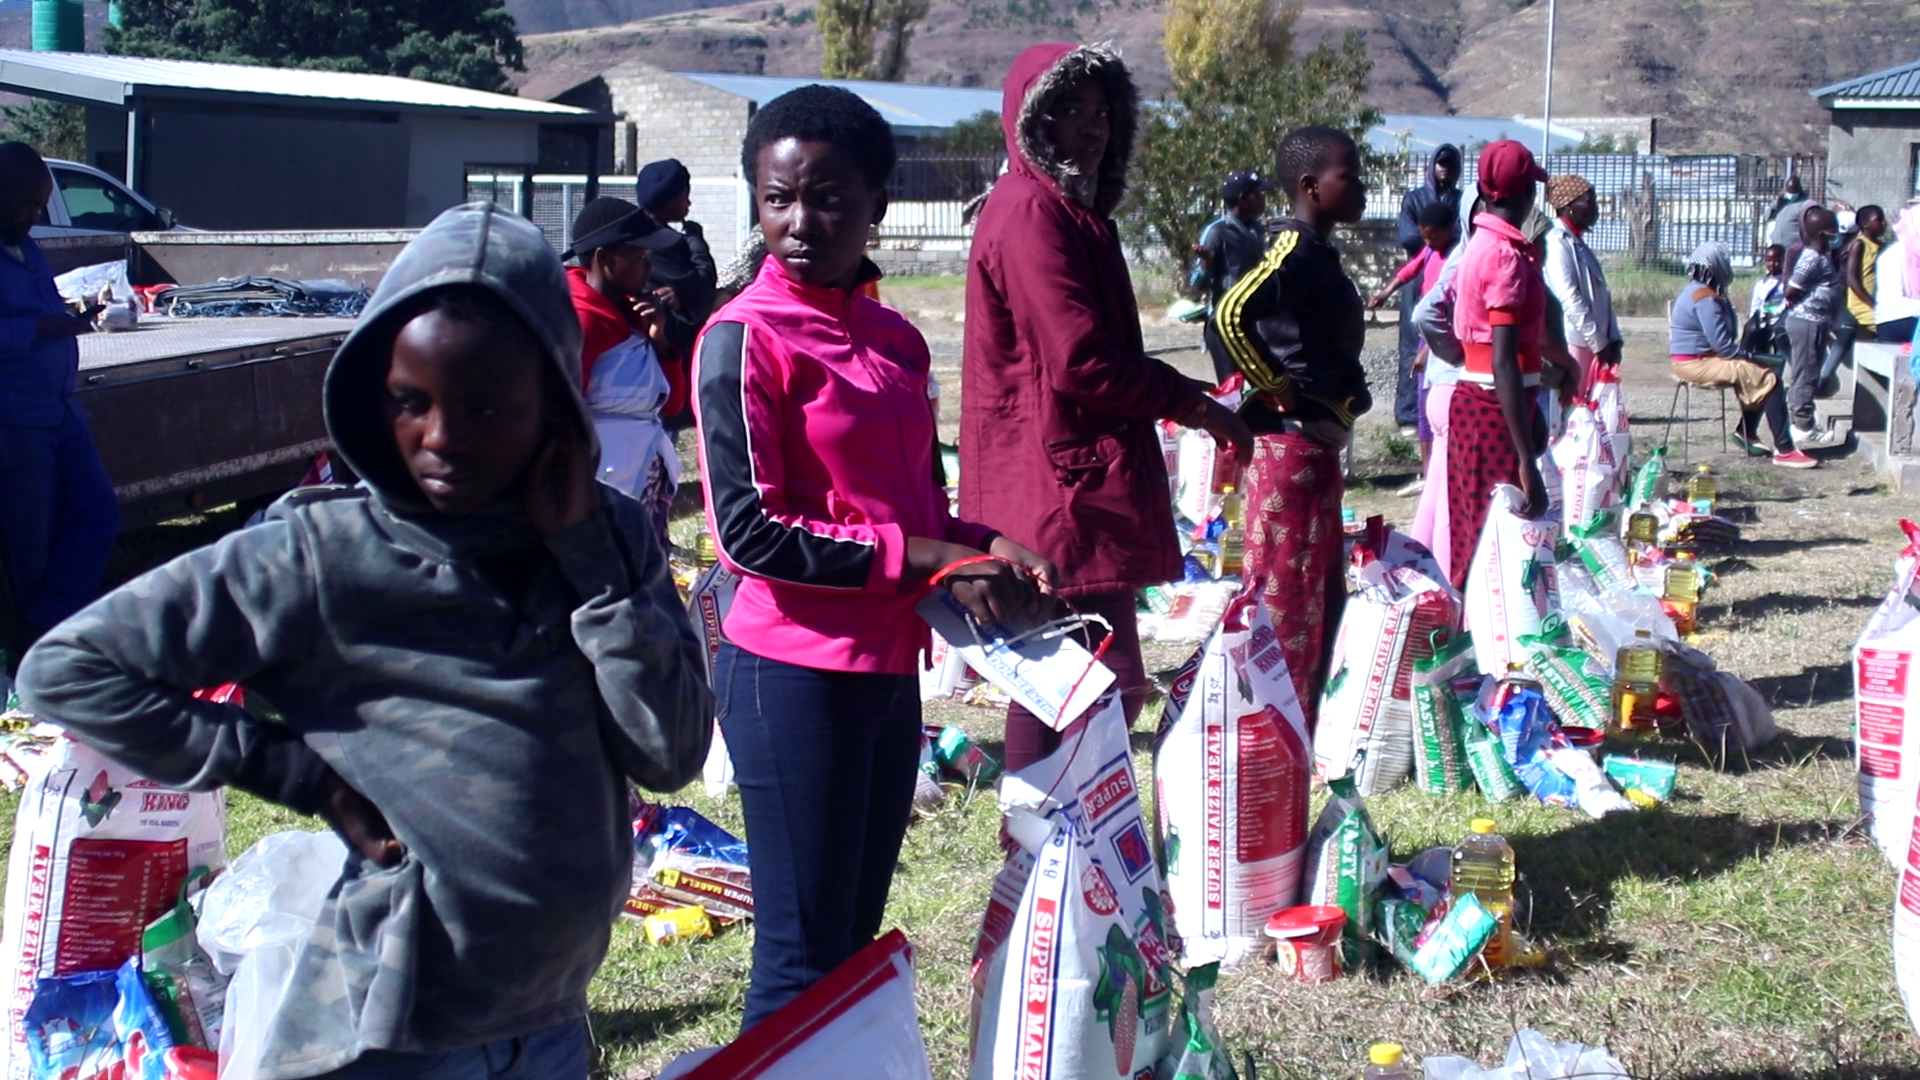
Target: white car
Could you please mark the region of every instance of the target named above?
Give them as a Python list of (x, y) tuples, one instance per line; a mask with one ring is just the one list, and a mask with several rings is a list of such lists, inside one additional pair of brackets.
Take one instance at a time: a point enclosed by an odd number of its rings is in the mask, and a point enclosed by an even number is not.
[(193, 231), (177, 224), (170, 209), (158, 207), (106, 172), (75, 162), (53, 159), (45, 161), (55, 181), (52, 197), (31, 234), (36, 240), (143, 232)]

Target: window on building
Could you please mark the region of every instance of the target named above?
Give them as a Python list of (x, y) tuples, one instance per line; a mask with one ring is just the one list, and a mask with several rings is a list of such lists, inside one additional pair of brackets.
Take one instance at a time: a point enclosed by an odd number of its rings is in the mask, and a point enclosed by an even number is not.
[(1920, 198), (1920, 143), (1910, 145), (1910, 198)]

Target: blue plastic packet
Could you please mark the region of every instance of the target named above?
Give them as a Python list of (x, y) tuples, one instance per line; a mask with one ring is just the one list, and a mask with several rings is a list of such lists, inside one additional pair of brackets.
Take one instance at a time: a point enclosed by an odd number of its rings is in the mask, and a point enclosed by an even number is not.
[(690, 808), (670, 806), (664, 808), (661, 815), (661, 840), (665, 848), (748, 866), (748, 845)]
[(169, 1025), (153, 998), (141, 971), (139, 959), (127, 960), (115, 975), (115, 982), (118, 1000), (112, 1012), (113, 1026), (125, 1067), (123, 1075), (126, 1080), (168, 1080), (169, 1074), (164, 1061), (165, 1052), (176, 1045)]
[(1577, 805), (1577, 784), (1550, 763), (1549, 755), (1557, 736), (1544, 697), (1539, 691), (1529, 688), (1520, 688), (1499, 708), (1497, 725), (1503, 749), (1514, 773), (1529, 792), (1544, 803), (1567, 806)]
[(114, 1013), (119, 997), (116, 972), (109, 971), (38, 980), (23, 1019), (23, 1026), (31, 1080), (63, 1080), (70, 1077), (86, 1080), (120, 1074), (122, 1058), (120, 1043), (115, 1031)]

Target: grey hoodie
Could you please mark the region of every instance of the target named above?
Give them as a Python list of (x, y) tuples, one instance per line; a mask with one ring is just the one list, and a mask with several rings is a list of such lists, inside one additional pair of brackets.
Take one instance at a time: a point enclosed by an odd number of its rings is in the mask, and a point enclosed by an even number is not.
[[(515, 1036), (586, 1015), (586, 986), (603, 959), (633, 861), (626, 781), (670, 791), (690, 780), (706, 754), (713, 710), (699, 647), (639, 504), (602, 486), (600, 510), (578, 525), (545, 537), (505, 502), (470, 518), (452, 519), (427, 508), (380, 417), (396, 305), (430, 288), (469, 283), (492, 291), (537, 333), (590, 434), (579, 393), (579, 331), (559, 261), (536, 227), (485, 203), (445, 212), (399, 256), (327, 373), (324, 409), (337, 450), (364, 480), (360, 486), (298, 490), (276, 503), (266, 520), (128, 583), (59, 626), (23, 658), (19, 689), (29, 706), (111, 757), (159, 782), (201, 790), (227, 784), (311, 814), (332, 772), (374, 801), (408, 851), (400, 866), (383, 870), (351, 854), (296, 967), (292, 987), (268, 1041), (263, 1077), (306, 1077), (342, 1066), (372, 1048), (431, 1053)], [(278, 707), (284, 726), (190, 697), (191, 689), (236, 680)], [(525, 584), (508, 596), (492, 583), (505, 563)]]

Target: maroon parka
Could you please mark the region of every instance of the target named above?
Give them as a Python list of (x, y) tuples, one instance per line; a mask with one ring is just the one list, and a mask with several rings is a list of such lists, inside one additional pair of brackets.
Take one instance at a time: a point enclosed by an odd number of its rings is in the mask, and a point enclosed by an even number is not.
[[(1114, 591), (1167, 581), (1180, 576), (1180, 551), (1156, 420), (1187, 415), (1199, 404), (1205, 387), (1145, 353), (1128, 269), (1111, 215), (1121, 199), (1137, 121), (1137, 94), (1118, 56), (1097, 47), (1049, 44), (1030, 47), (1015, 61), (1007, 79), (1002, 117), (1011, 162), (982, 207), (972, 241), (967, 284), (960, 439), (962, 516), (998, 530), (1053, 560), (1066, 595)], [(1106, 80), (1112, 118), (1109, 144), (1098, 177), (1074, 177), (1045, 138), (1045, 111), (1062, 92), (1086, 74)]]

